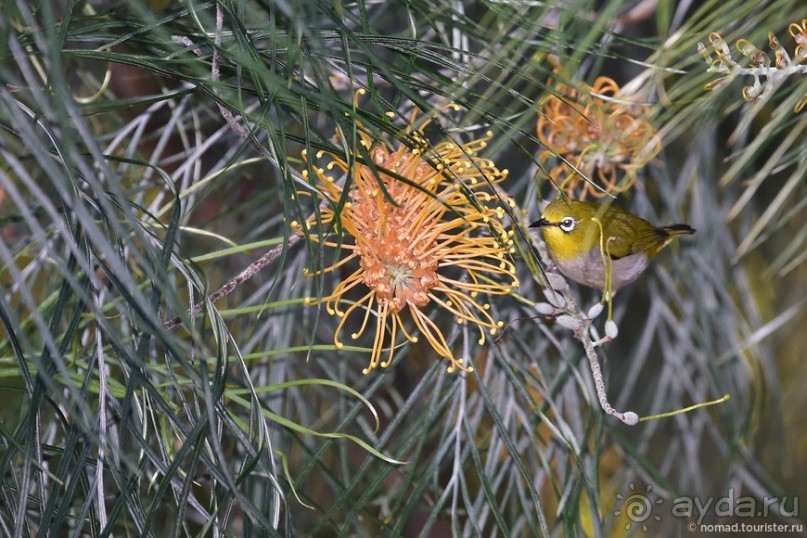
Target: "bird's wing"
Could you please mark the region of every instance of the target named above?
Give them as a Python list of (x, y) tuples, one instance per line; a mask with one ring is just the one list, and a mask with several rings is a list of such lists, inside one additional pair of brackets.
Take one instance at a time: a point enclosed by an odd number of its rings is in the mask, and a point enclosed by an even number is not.
[(618, 259), (633, 254), (650, 250), (659, 241), (658, 232), (649, 222), (630, 214), (618, 207), (612, 205), (606, 217), (609, 221), (606, 225), (610, 235), (616, 238), (609, 244), (608, 251), (612, 259)]

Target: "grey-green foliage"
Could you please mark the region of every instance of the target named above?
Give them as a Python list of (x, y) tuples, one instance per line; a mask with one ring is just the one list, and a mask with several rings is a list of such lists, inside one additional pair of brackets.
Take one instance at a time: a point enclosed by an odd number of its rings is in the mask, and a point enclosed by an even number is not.
[[(800, 1), (659, 3), (649, 19), (625, 21), (630, 2), (304, 2), (222, 1), (223, 27), (217, 46), (216, 2), (17, 2), (0, 7), (0, 259), (0, 312), (4, 326), (0, 346), (0, 535), (28, 536), (59, 528), (65, 535), (444, 535), (538, 536), (622, 533), (626, 520), (616, 495), (630, 484), (649, 485), (666, 500), (679, 495), (722, 495), (729, 486), (756, 496), (786, 493), (750, 443), (761, 424), (775, 420), (778, 408), (777, 355), (765, 338), (801, 314), (802, 301), (783, 292), (798, 288), (804, 239), (804, 118), (791, 111), (807, 80), (790, 80), (762, 106), (742, 103), (739, 82), (708, 94), (702, 86), (711, 79), (696, 47), (712, 31), (764, 45), (770, 30), (783, 38)], [(519, 296), (491, 301), (497, 318), (510, 322), (503, 334), (480, 348), (471, 327), (443, 324), (454, 349), (477, 365), (474, 374), (450, 374), (426, 346), (401, 346), (392, 367), (363, 376), (368, 341), (338, 351), (332, 343), (337, 320), (303, 300), (329, 293), (339, 273), (309, 279), (303, 270), (327, 267), (334, 253), (313, 241), (300, 242), (238, 290), (191, 321), (186, 311), (260, 255), (289, 238), (289, 224), (318, 212), (305, 178), (301, 150), (354, 154), (357, 122), (397, 148), (413, 106), (430, 114), (451, 101), (463, 107), (461, 113), (444, 113), (427, 135), (466, 141), (490, 129), (496, 134), (485, 154), (512, 173), (501, 189), (521, 203), (506, 220), (518, 229)], [(611, 403), (645, 416), (732, 394), (726, 405), (628, 428), (601, 414), (579, 341), (536, 313), (530, 301), (542, 300), (532, 241), (522, 228), (551, 190), (536, 162), (536, 104), (552, 87), (547, 53), (559, 57), (567, 84), (609, 73), (622, 84), (637, 76), (665, 146), (625, 203), (650, 221), (687, 221), (699, 231), (692, 241), (661, 255), (645, 279), (618, 295), (614, 315), (621, 335), (602, 349)], [(658, 533), (671, 534), (683, 523), (666, 513)], [(224, 108), (248, 134), (245, 141), (221, 114)], [(162, 321), (183, 315), (183, 326), (167, 331)], [(214, 49), (220, 53), (219, 77), (212, 74)], [(598, 299), (582, 289), (582, 306)], [(366, 402), (379, 410), (378, 429)], [(354, 92), (368, 90), (354, 107)]]

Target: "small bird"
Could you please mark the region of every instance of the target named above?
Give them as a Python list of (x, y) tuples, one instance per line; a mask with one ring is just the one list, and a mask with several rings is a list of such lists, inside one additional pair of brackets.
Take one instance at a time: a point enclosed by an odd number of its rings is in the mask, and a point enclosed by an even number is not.
[[(529, 226), (541, 228), (549, 251), (557, 267), (563, 275), (583, 285), (604, 290), (608, 287), (613, 292), (633, 282), (646, 268), (657, 253), (678, 236), (696, 233), (694, 229), (685, 224), (656, 227), (645, 220), (621, 208), (611, 205), (580, 201), (559, 197), (546, 206), (540, 219)], [(606, 287), (606, 277), (610, 277), (610, 285)], [(607, 253), (608, 257), (604, 258), (603, 253)]]

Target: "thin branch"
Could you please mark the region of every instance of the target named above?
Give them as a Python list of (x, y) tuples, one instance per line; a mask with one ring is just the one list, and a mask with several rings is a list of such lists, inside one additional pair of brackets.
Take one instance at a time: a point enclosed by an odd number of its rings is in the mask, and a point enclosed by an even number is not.
[[(284, 248), (290, 248), (300, 241), (301, 236), (297, 234), (292, 234), (286, 243), (279, 245), (266, 253), (256, 261), (251, 264), (240, 273), (231, 279), (208, 297), (208, 302), (215, 303), (220, 299), (228, 295), (243, 283), (251, 278), (269, 264), (275, 261), (283, 251)], [(201, 312), (204, 307), (205, 302), (203, 301), (192, 306), (189, 310), (189, 314), (191, 317)], [(181, 317), (176, 317), (165, 322), (163, 327), (170, 329), (180, 324), (182, 321)]]

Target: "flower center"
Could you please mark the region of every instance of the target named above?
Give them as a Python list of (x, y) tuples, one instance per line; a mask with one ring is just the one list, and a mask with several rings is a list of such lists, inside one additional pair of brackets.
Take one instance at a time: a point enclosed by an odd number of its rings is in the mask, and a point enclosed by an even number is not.
[[(352, 191), (352, 211), (356, 242), (359, 247), (360, 263), (364, 271), (361, 277), (362, 282), (375, 293), (375, 299), (394, 314), (409, 306), (419, 308), (429, 303), (431, 290), (439, 284), (438, 270), (439, 258), (434, 246), (439, 236), (438, 226), (443, 210), (430, 195), (411, 185), (381, 173), (380, 178), (366, 178), (367, 184)], [(432, 181), (436, 172), (413, 153), (392, 154), (378, 150), (372, 156), (379, 165), (396, 171), (433, 192), (439, 182)], [(375, 182), (378, 187), (367, 188)]]
[(388, 303), (391, 313), (400, 312), (405, 306), (422, 307), (430, 301), (429, 294), (439, 281), (436, 271), (438, 266), (437, 260), (419, 259), (402, 246), (375, 243), (370, 249), (362, 248), (361, 265), (364, 270), (362, 277), (363, 283), (375, 291), (376, 297), (380, 304)]

